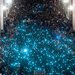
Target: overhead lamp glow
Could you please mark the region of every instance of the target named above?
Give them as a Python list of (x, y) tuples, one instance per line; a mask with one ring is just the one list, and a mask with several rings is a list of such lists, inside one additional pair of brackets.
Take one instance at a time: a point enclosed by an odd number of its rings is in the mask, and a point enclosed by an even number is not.
[(62, 0), (64, 4), (65, 3), (69, 3), (70, 0)]
[(74, 5), (70, 5), (68, 8), (69, 11), (73, 11), (74, 9)]
[(2, 7), (3, 11), (7, 10), (8, 8), (7, 7), (3, 5)]
[(5, 0), (5, 3), (9, 5), (12, 4), (12, 0)]

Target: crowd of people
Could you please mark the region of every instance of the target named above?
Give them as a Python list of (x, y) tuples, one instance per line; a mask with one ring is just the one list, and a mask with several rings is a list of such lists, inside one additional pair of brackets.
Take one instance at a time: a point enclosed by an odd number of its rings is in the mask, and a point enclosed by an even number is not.
[[(49, 75), (62, 75), (64, 74), (60, 74), (58, 70), (61, 69), (62, 71), (61, 72), (66, 74), (70, 74), (65, 71), (70, 71), (71, 70), (70, 67), (72, 68), (75, 64), (71, 64), (68, 68), (68, 70), (64, 71), (63, 63), (65, 63), (66, 62), (65, 66), (66, 65), (67, 65), (68, 60), (70, 64), (71, 62), (68, 57), (69, 56), (68, 53), (70, 52), (70, 45), (73, 46), (75, 41), (74, 36), (75, 36), (72, 27), (72, 19), (68, 19), (66, 16), (65, 12), (64, 12), (62, 4), (59, 4), (59, 0), (14, 0), (14, 2), (10, 11), (8, 15), (8, 16), (4, 22), (4, 29), (1, 34), (0, 39), (0, 52), (1, 50), (0, 58), (1, 62), (0, 63), (0, 68), (1, 72), (5, 74), (6, 75), (32, 75), (34, 74), (30, 73), (31, 71), (31, 70), (35, 68), (36, 70), (41, 68), (37, 68), (39, 67), (35, 65), (42, 63), (42, 66), (48, 73), (46, 74)], [(23, 52), (19, 51), (23, 45), (24, 44), (26, 48), (30, 48), (31, 48), (29, 53), (32, 53), (31, 56), (31, 58), (29, 58), (29, 54), (28, 54), (26, 49)], [(14, 67), (12, 70), (11, 66), (16, 66), (16, 65), (20, 66), (20, 64), (23, 65), (15, 70)], [(12, 61), (18, 61), (14, 64), (10, 64), (12, 63)], [(59, 61), (62, 62), (62, 64), (59, 65), (57, 62)], [(62, 52), (58, 51), (58, 52), (54, 49), (57, 48), (57, 50), (62, 50)], [(69, 52), (67, 52), (67, 56), (65, 50), (66, 48)], [(68, 59), (64, 59), (64, 53), (67, 58)], [(58, 61), (56, 60), (55, 62), (55, 58), (59, 57)], [(44, 59), (43, 60), (43, 56), (45, 57), (46, 61), (46, 63)], [(65, 41), (68, 44), (66, 45), (65, 46)], [(71, 72), (71, 74), (75, 74), (74, 72)], [(70, 41), (70, 39), (69, 36), (72, 37)], [(19, 64), (19, 60), (21, 60), (21, 64), (20, 62)], [(49, 70), (52, 73), (52, 74), (49, 73)], [(46, 47), (45, 43), (48, 44)], [(53, 52), (55, 56), (52, 55)], [(7, 57), (8, 59), (8, 61), (6, 61)], [(62, 39), (62, 42), (59, 40)], [(63, 58), (63, 61), (60, 59)], [(53, 68), (56, 67), (56, 70)], [(25, 62), (29, 62), (28, 64)], [(47, 49), (49, 52), (48, 54)], [(51, 58), (52, 60), (48, 59)], [(74, 59), (73, 57), (72, 62)], [(60, 36), (57, 35), (61, 34), (60, 35)], [(49, 51), (50, 48), (51, 51)], [(55, 54), (58, 53), (58, 55)], [(26, 58), (25, 59), (25, 60), (22, 59)], [(36, 60), (37, 57), (38, 60)], [(10, 63), (9, 60), (10, 60), (11, 60)], [(54, 62), (52, 61), (53, 59), (54, 61)], [(44, 64), (42, 62), (44, 61)], [(2, 71), (6, 70), (5, 71), (5, 72)], [(50, 46), (48, 45), (51, 44)], [(23, 54), (24, 53), (25, 53), (27, 54)], [(16, 57), (17, 54), (17, 59)], [(17, 49), (18, 47), (18, 51)], [(34, 58), (35, 56), (36, 58)], [(24, 68), (23, 66), (24, 64)], [(43, 40), (44, 39), (46, 40)], [(74, 47), (73, 48), (74, 50)], [(27, 55), (27, 58), (26, 56)], [(31, 59), (33, 60), (30, 60)], [(34, 61), (35, 60), (37, 61)], [(54, 64), (56, 65), (53, 65)], [(56, 66), (57, 65), (59, 66)], [(20, 73), (17, 73), (18, 72)], [(24, 74), (25, 73), (27, 74)]]

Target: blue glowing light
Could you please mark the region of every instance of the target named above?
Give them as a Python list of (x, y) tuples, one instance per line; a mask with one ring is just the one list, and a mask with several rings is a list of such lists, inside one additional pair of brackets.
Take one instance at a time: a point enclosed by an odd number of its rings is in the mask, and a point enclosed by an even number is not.
[(61, 35), (57, 35), (56, 38), (58, 40), (62, 39), (61, 38)]
[(27, 49), (24, 49), (24, 52), (27, 53)]

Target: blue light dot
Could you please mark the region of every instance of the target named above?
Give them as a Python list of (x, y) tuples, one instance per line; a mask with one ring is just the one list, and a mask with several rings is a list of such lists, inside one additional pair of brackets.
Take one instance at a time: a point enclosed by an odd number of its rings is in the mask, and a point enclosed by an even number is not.
[(25, 54), (27, 51), (27, 49), (24, 49)]

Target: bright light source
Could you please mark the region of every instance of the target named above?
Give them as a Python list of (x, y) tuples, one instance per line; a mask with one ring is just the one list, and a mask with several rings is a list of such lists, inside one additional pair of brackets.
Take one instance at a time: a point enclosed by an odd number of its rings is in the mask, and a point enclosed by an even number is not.
[(74, 9), (74, 5), (70, 5), (68, 8), (69, 11), (73, 11)]
[(7, 7), (3, 5), (2, 8), (4, 11), (8, 9)]
[(62, 0), (64, 4), (65, 3), (69, 3), (70, 0)]
[[(0, 0), (0, 30), (3, 30), (3, 27), (4, 23), (3, 25), (4, 21), (3, 23), (4, 18), (2, 17), (7, 17), (9, 12), (10, 7), (11, 8), (13, 1), (14, 0)], [(5, 11), (6, 14), (5, 15), (3, 14)]]
[(5, 3), (9, 5), (12, 4), (12, 0), (5, 0)]
[(27, 49), (24, 49), (24, 52), (27, 52)]

